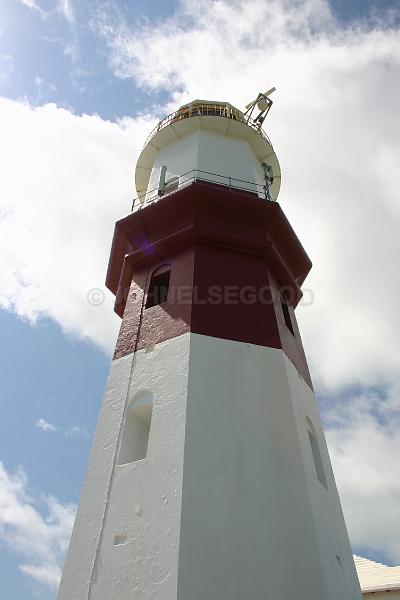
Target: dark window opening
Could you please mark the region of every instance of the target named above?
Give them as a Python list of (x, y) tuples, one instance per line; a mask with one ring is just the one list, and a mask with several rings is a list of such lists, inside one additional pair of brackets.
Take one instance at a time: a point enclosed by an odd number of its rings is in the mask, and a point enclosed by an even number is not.
[(167, 301), (170, 279), (171, 270), (152, 276), (149, 287), (146, 303), (146, 309), (166, 302)]
[(294, 330), (289, 310), (289, 308), (285, 301), (282, 300), (281, 303), (285, 322), (287, 327), (294, 337)]

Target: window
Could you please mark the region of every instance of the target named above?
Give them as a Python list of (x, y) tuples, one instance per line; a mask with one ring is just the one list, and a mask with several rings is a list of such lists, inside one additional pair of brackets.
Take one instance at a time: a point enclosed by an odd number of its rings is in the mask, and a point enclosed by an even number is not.
[(152, 307), (166, 302), (168, 297), (168, 293), (169, 287), (171, 270), (156, 274), (153, 274), (151, 278), (147, 296), (146, 304), (145, 308), (147, 309)]
[(326, 488), (328, 487), (324, 469), (323, 464), (322, 458), (318, 441), (314, 428), (310, 420), (307, 418), (308, 433), (310, 445), (314, 463), (315, 469), (318, 479), (322, 485)]
[(133, 399), (128, 407), (125, 417), (118, 458), (118, 464), (120, 465), (129, 463), (146, 458), (147, 454), (149, 435), (152, 416), (153, 398), (151, 392), (139, 392)]
[(284, 319), (287, 327), (294, 337), (294, 331), (292, 322), (291, 318), (288, 304), (283, 300), (281, 300), (281, 303)]

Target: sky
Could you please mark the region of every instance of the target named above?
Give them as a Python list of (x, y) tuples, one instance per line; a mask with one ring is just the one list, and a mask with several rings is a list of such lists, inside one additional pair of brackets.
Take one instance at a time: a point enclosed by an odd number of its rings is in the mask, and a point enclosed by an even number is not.
[(158, 120), (193, 98), (226, 100), (242, 109), (257, 93), (275, 85), (274, 105), (264, 125), (281, 163), (282, 183), (279, 201), (315, 265), (305, 284), (309, 301), (298, 308), (297, 313), (354, 553), (392, 565), (400, 563), (400, 356), (398, 315), (400, 235), (400, 127), (397, 110), (400, 103), (400, 7), (396, 1), (342, 0), (215, 0), (148, 1), (0, 0), (0, 302), (2, 418), (0, 422), (0, 577), (8, 598), (54, 600), (66, 551), (119, 323), (104, 281), (114, 222), (129, 212), (134, 193), (134, 165), (145, 139)]

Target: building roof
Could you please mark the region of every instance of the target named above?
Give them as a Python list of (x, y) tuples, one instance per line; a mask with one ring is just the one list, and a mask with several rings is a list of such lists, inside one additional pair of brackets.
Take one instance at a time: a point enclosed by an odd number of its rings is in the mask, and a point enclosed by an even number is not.
[(400, 589), (400, 566), (396, 566), (392, 567), (364, 558), (354, 555), (354, 559), (356, 568), (360, 583), (361, 589), (363, 593), (368, 592), (386, 591), (391, 590)]

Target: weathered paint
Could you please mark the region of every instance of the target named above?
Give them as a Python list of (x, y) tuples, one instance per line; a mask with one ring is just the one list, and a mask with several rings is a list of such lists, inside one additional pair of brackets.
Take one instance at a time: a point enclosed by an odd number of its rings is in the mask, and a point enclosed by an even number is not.
[[(153, 598), (161, 600), (239, 600), (266, 596), (280, 600), (357, 600), (361, 597), (340, 505), (313, 393), (282, 350), (187, 333), (154, 346), (117, 360), (113, 363), (61, 585), (58, 600), (139, 600)], [(123, 428), (124, 411), (130, 399), (143, 390), (152, 394), (154, 401), (147, 458), (125, 465), (117, 465), (117, 451)], [(327, 482), (327, 489), (318, 480), (309, 443), (307, 419), (311, 420), (318, 439)]]

